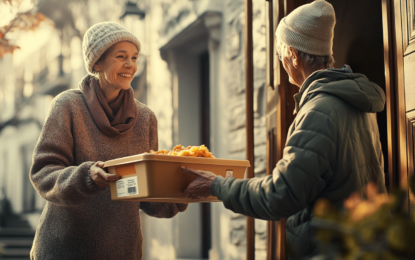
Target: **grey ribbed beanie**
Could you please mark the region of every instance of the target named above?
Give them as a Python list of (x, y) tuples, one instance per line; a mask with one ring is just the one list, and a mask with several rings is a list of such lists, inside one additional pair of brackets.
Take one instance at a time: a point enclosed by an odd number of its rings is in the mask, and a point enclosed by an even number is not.
[(317, 0), (311, 3), (303, 5), (297, 8), (288, 15), (282, 19), (277, 28), (276, 33), (277, 40), (302, 52), (320, 56), (332, 55), (332, 51), (335, 22), (335, 13), (332, 5), (324, 0)]
[(140, 53), (141, 47), (140, 43), (135, 36), (120, 25), (114, 22), (101, 22), (103, 23), (98, 23), (90, 27), (86, 32), (83, 38), (83, 44), (82, 42), (84, 60), (87, 71), (91, 74), (93, 73), (93, 67), (98, 60), (105, 51), (109, 48), (116, 43), (123, 41), (127, 41), (132, 43), (136, 46), (139, 53)]

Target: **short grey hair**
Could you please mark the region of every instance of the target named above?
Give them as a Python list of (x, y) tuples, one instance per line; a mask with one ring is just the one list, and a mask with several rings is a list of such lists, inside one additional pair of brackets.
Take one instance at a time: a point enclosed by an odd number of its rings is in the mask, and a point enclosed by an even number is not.
[[(335, 61), (332, 55), (328, 55), (324, 56), (314, 55), (310, 54), (297, 50), (299, 60), (302, 61), (310, 66), (310, 68), (317, 68), (321, 66), (322, 65), (326, 68), (333, 68)], [(282, 49), (288, 53), (289, 46), (285, 44), (280, 41), (277, 41), (277, 38), (275, 38), (275, 43), (277, 52), (280, 53)]]

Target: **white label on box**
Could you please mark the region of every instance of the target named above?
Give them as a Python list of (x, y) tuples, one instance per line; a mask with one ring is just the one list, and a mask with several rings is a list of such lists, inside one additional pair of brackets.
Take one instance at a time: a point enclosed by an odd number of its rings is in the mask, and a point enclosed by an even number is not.
[(139, 194), (138, 185), (137, 176), (133, 176), (135, 177), (130, 177), (118, 180), (117, 182), (116, 180), (117, 197), (122, 197), (135, 195)]
[(226, 173), (226, 177), (230, 176), (233, 177), (233, 170), (227, 170)]

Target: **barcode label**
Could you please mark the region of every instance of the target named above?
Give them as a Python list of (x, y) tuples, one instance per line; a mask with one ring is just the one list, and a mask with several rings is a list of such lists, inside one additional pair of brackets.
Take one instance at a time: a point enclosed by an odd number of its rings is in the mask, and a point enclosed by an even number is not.
[(138, 187), (137, 177), (135, 175), (134, 177), (130, 177), (121, 179), (116, 182), (117, 193), (117, 197), (122, 197), (135, 195), (139, 194)]

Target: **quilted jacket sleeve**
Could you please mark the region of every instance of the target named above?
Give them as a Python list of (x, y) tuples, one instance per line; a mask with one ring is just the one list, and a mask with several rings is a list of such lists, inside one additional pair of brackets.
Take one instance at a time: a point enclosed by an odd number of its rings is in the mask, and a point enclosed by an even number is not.
[(330, 117), (323, 113), (311, 110), (300, 119), (292, 126), (294, 129), (288, 140), (283, 153), (283, 157), (277, 164), (272, 175), (261, 178), (255, 178), (248, 180), (238, 180), (231, 177), (223, 178), (218, 176), (212, 184), (212, 194), (222, 200), (226, 208), (238, 213), (257, 218), (268, 220), (278, 220), (292, 215), (303, 209), (317, 198), (326, 186), (326, 181), (332, 175), (336, 156), (336, 145), (337, 127)]

